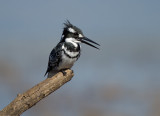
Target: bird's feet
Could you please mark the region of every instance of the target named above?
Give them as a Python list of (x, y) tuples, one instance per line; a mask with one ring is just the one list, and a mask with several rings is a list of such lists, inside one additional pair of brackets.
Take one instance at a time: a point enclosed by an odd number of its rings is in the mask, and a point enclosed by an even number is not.
[(61, 71), (63, 74), (63, 76), (66, 76), (67, 73), (64, 71), (68, 69), (62, 69)]
[(63, 73), (63, 76), (66, 76), (66, 74), (65, 70), (60, 71)]

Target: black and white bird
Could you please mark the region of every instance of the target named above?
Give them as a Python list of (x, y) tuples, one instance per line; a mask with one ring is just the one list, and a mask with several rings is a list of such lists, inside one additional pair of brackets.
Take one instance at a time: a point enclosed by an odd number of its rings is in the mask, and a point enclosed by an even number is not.
[(64, 74), (66, 72), (63, 72), (66, 69), (70, 69), (73, 65), (78, 59), (80, 56), (81, 52), (81, 48), (80, 43), (84, 43), (97, 49), (99, 49), (99, 48), (91, 44), (92, 43), (97, 45), (100, 46), (99, 44), (91, 40), (84, 36), (83, 32), (77, 27), (73, 25), (67, 20), (65, 24), (64, 22), (65, 27), (64, 27), (60, 42), (57, 45), (51, 52), (49, 58), (47, 72), (46, 70), (45, 76), (48, 72), (48, 77), (51, 77), (57, 73), (57, 72), (62, 71), (63, 73)]

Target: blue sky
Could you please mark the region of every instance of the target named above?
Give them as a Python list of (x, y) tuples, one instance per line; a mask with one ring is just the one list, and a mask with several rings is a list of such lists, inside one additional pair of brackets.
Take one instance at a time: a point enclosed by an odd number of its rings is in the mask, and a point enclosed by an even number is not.
[(66, 1), (59, 0), (51, 1), (52, 0), (45, 1), (41, 0), (37, 0), (19, 1), (21, 0), (10, 1), (0, 0), (0, 31), (2, 37), (8, 36), (12, 34), (12, 38), (17, 35), (21, 36), (42, 34), (42, 35), (46, 34), (47, 35), (59, 37), (61, 31), (63, 26), (62, 24), (67, 18), (74, 24), (78, 26), (84, 30), (84, 32), (93, 33), (97, 32), (98, 36), (116, 35), (120, 34), (124, 35), (145, 34), (151, 34), (159, 36), (160, 22), (159, 24), (160, 17), (159, 13), (160, 9), (159, 7), (160, 3), (158, 0), (152, 0), (154, 1), (148, 0), (113, 0), (115, 1), (110, 0), (104, 1), (106, 0), (96, 1), (76, 1), (72, 0)]

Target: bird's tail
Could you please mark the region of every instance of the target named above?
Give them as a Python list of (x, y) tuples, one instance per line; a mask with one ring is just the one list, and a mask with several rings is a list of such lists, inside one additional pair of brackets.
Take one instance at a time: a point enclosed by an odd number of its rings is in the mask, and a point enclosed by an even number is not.
[(48, 72), (48, 70), (47, 70), (44, 76), (45, 77)]

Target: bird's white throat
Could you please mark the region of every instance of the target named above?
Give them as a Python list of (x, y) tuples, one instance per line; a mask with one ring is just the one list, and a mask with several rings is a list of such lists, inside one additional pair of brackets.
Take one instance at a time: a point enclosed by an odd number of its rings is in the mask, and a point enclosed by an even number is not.
[(78, 43), (82, 43), (74, 38), (66, 38), (65, 41), (66, 42), (72, 43), (75, 47), (78, 47)]

